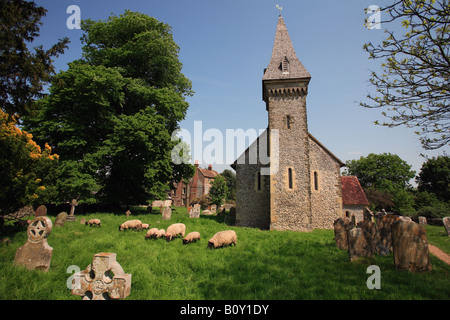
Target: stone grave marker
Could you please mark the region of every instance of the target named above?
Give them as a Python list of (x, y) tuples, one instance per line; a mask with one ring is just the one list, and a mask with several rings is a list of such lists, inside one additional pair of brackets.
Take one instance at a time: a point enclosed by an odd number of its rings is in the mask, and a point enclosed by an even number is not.
[(72, 283), (72, 295), (82, 296), (84, 300), (99, 300), (120, 299), (124, 299), (130, 294), (131, 286), (131, 274), (126, 274), (120, 265), (116, 260), (116, 253), (98, 253), (93, 256), (93, 261), (85, 270), (75, 274)]
[(427, 221), (426, 217), (422, 216), (419, 216), (418, 219), (420, 225), (427, 225)]
[(432, 269), (429, 259), (429, 252), (427, 240), (426, 231), (423, 226), (412, 221), (398, 221), (392, 225), (392, 238), (394, 261), (396, 268), (412, 271), (427, 271)]
[(450, 237), (450, 217), (444, 217), (443, 220), (443, 224), (448, 236)]
[(373, 258), (374, 253), (372, 241), (372, 237), (368, 232), (361, 228), (357, 227), (350, 230), (348, 234), (348, 252), (350, 257), (350, 261), (353, 261), (361, 257)]
[(42, 216), (37, 216), (29, 225), (27, 231), (28, 240), (25, 244), (17, 249), (14, 261), (14, 265), (22, 265), (31, 270), (37, 269), (46, 272), (50, 266), (52, 256), (53, 248), (48, 245), (47, 238), (50, 234), (52, 229), (52, 222), (48, 217)]
[(54, 223), (56, 227), (63, 227), (66, 221), (68, 216), (66, 212), (62, 212), (57, 215), (57, 216)]
[(164, 207), (162, 214), (162, 219), (165, 220), (170, 220), (171, 218), (171, 214), (172, 212), (171, 207)]
[(195, 204), (193, 208), (191, 210), (189, 214), (189, 217), (192, 218), (199, 218), (200, 216), (200, 205), (196, 204)]
[(127, 210), (125, 214), (126, 214), (128, 220), (130, 213), (131, 215), (131, 211), (129, 210)]
[(83, 218), (80, 220), (80, 224), (85, 224), (86, 222), (85, 218)]
[(217, 207), (214, 203), (213, 206), (212, 204), (210, 210), (214, 215), (217, 211)]
[(377, 222), (378, 229), (379, 235), (379, 240), (376, 244), (376, 252), (381, 255), (387, 255), (393, 250), (392, 245), (392, 237), (391, 228), (394, 223), (401, 220), (399, 218), (391, 214), (388, 214), (381, 217)]
[(75, 199), (73, 199), (70, 204), (71, 206), (70, 212), (66, 219), (66, 221), (76, 221), (76, 218), (74, 214), (75, 212), (75, 207), (78, 206), (77, 200)]
[(35, 215), (35, 217), (44, 216), (46, 216), (47, 210), (46, 206), (44, 205), (40, 205), (37, 209)]
[(338, 218), (338, 219), (334, 221), (334, 231), (336, 244), (339, 249), (348, 250), (348, 233), (354, 226), (354, 225), (350, 219), (346, 218)]

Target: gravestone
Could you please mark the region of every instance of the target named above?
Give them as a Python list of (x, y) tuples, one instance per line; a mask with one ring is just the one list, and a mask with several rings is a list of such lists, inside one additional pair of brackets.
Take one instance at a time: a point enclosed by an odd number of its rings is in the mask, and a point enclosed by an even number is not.
[(116, 253), (98, 253), (93, 256), (93, 261), (85, 270), (75, 274), (72, 283), (72, 295), (82, 296), (84, 300), (99, 300), (120, 299), (124, 299), (130, 294), (131, 286), (131, 274), (126, 274), (120, 265), (116, 260)]
[(210, 210), (203, 210), (202, 213), (204, 215), (213, 215), (213, 212)]
[(397, 217), (389, 214), (383, 216), (379, 219), (377, 223), (379, 235), (379, 240), (376, 244), (376, 252), (381, 255), (387, 255), (393, 250), (392, 245), (392, 235), (391, 230), (393, 223), (401, 220)]
[(334, 231), (336, 244), (339, 249), (349, 250), (348, 249), (348, 233), (354, 226), (354, 224), (347, 218), (338, 218), (338, 219), (334, 221)]
[(22, 246), (17, 249), (14, 262), (15, 265), (22, 265), (31, 270), (37, 269), (46, 272), (50, 266), (52, 256), (53, 248), (48, 245), (47, 238), (50, 234), (52, 229), (52, 222), (48, 217), (40, 216), (34, 219), (29, 225), (27, 231), (28, 241)]
[(172, 212), (171, 207), (164, 207), (162, 214), (162, 219), (165, 220), (170, 220), (171, 218), (171, 214)]
[(44, 205), (40, 205), (37, 209), (35, 215), (35, 217), (46, 216), (47, 210), (46, 206)]
[(70, 212), (66, 219), (66, 221), (75, 221), (76, 219), (74, 214), (75, 212), (75, 208), (78, 204), (76, 199), (73, 199), (71, 202), (71, 207)]
[(210, 210), (214, 215), (217, 211), (217, 207), (214, 203), (213, 206), (212, 204)]
[(427, 225), (427, 221), (426, 217), (422, 216), (419, 216), (418, 219), (420, 225)]
[(131, 215), (131, 211), (129, 210), (127, 210), (125, 214), (126, 214), (128, 220), (130, 213)]
[(375, 252), (375, 247), (377, 242), (378, 244), (379, 240), (379, 235), (378, 230), (376, 224), (371, 221), (362, 221), (357, 224), (357, 227), (361, 229), (366, 232), (369, 237), (370, 235), (370, 240), (369, 245), (371, 246), (367, 249), (369, 249), (373, 252)]
[(80, 220), (80, 224), (83, 224), (83, 226), (86, 222), (85, 218), (83, 218)]
[(368, 232), (361, 228), (357, 227), (350, 230), (348, 234), (348, 252), (350, 257), (350, 261), (353, 261), (361, 257), (373, 258), (374, 251), (373, 249), (372, 236)]
[(443, 224), (448, 236), (450, 237), (450, 217), (444, 217), (443, 220)]
[(427, 271), (432, 269), (429, 259), (429, 252), (427, 240), (426, 231), (423, 226), (412, 221), (398, 221), (392, 225), (392, 238), (394, 261), (396, 268), (412, 271)]
[(192, 218), (199, 218), (200, 216), (200, 205), (196, 204), (195, 204), (193, 208), (191, 210), (189, 214), (189, 217)]
[(62, 212), (57, 215), (57, 216), (54, 223), (56, 227), (63, 227), (65, 223), (68, 216), (66, 212)]

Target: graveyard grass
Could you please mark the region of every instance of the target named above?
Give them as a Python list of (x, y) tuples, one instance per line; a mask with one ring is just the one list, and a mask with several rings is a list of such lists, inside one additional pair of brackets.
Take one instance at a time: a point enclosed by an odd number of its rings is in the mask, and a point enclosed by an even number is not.
[[(146, 231), (118, 231), (118, 226), (127, 219), (125, 214), (102, 213), (86, 214), (76, 213), (78, 222), (66, 222), (64, 227), (54, 227), (47, 241), (54, 251), (49, 271), (45, 273), (38, 271), (28, 271), (23, 267), (13, 265), (16, 249), (27, 241), (26, 230), (9, 235), (12, 244), (0, 244), (0, 299), (69, 299), (80, 300), (80, 296), (72, 296), (66, 284), (73, 272), (67, 273), (68, 266), (74, 265), (83, 270), (92, 262), (93, 254), (101, 252), (117, 252), (117, 259), (126, 273), (132, 274), (131, 295), (126, 299), (175, 300), (229, 299), (233, 300), (280, 299), (450, 299), (450, 267), (430, 254), (433, 271), (418, 274), (395, 269), (392, 254), (386, 257), (377, 256), (373, 259), (362, 259), (350, 264), (347, 252), (336, 248), (333, 230), (316, 230), (306, 233), (286, 231), (261, 231), (257, 229), (228, 226), (220, 216), (202, 216), (198, 219), (189, 219), (185, 208), (174, 208), (171, 221), (161, 220), (161, 216), (155, 209), (151, 214), (134, 210), (129, 219), (139, 219), (153, 227), (166, 229), (171, 224), (177, 222), (186, 223), (186, 232), (199, 231), (202, 238), (199, 242), (183, 245), (180, 237), (168, 243), (164, 239), (144, 240)], [(213, 250), (207, 249), (207, 240), (217, 232), (231, 228), (236, 231), (238, 238), (237, 246)], [(450, 254), (450, 239), (446, 235), (443, 227), (426, 226), (429, 241)], [(365, 282), (371, 274), (366, 273), (367, 266), (377, 264), (381, 271), (381, 290), (369, 290)], [(101, 228), (85, 226), (78, 223), (82, 219), (99, 218), (102, 222)], [(51, 216), (52, 223), (56, 217)]]

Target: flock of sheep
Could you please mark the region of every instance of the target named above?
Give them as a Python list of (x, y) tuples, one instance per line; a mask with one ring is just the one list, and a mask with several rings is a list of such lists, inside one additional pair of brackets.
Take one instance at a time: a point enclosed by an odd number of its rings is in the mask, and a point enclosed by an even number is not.
[[(182, 223), (176, 223), (169, 226), (166, 231), (163, 229), (153, 228), (148, 231), (144, 239), (156, 239), (165, 237), (166, 241), (170, 241), (174, 238), (179, 236), (183, 237), (183, 244), (199, 241), (200, 239), (200, 233), (195, 231), (190, 233), (185, 236), (186, 226)], [(208, 242), (208, 247), (209, 249), (227, 246), (234, 244), (236, 247), (237, 239), (236, 231), (230, 230), (224, 230), (216, 233)], [(149, 229), (149, 224), (145, 224), (138, 220), (129, 220), (119, 225), (119, 231), (131, 229), (138, 230)], [(87, 225), (100, 227), (102, 222), (98, 219), (91, 219), (85, 223)]]

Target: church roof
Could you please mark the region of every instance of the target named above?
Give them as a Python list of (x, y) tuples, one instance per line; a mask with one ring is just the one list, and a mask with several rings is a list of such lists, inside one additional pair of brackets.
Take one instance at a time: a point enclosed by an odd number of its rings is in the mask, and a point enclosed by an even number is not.
[(304, 78), (311, 78), (311, 76), (299, 60), (296, 54), (283, 19), (280, 14), (278, 21), (273, 48), (272, 56), (268, 66), (264, 73), (263, 80), (295, 79)]
[(342, 192), (342, 200), (344, 205), (369, 205), (368, 201), (364, 192), (361, 186), (357, 177), (355, 176), (341, 176)]

